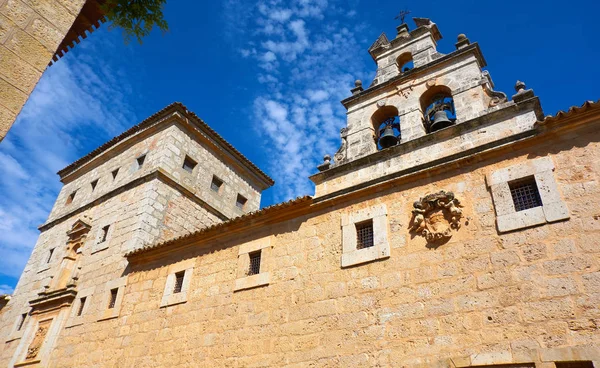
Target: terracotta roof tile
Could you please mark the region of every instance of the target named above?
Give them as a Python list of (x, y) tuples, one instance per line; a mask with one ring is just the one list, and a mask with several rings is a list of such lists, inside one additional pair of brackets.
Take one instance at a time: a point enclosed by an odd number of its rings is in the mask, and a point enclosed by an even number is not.
[(545, 116), (543, 120), (536, 122), (540, 125), (543, 125), (555, 122), (565, 118), (568, 118), (577, 114), (588, 112), (588, 111), (600, 109), (600, 100), (595, 101), (588, 101), (584, 102), (581, 106), (573, 106), (569, 108), (567, 112), (560, 110), (562, 111), (557, 112), (554, 116), (550, 115)]

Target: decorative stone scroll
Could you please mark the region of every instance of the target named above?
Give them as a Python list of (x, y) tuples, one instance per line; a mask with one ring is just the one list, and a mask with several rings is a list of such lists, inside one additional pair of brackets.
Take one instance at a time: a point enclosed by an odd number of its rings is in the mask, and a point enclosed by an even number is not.
[(30, 360), (36, 358), (41, 348), (47, 334), (49, 328), (52, 321), (48, 320), (46, 321), (40, 322), (38, 329), (35, 334), (33, 340), (28, 348), (26, 356), (26, 360)]
[(410, 231), (425, 237), (428, 242), (431, 242), (449, 239), (452, 235), (451, 229), (456, 229), (460, 228), (460, 221), (462, 214), (461, 206), (459, 201), (452, 192), (446, 192), (442, 190), (438, 193), (430, 194), (413, 203), (413, 215), (411, 223)]

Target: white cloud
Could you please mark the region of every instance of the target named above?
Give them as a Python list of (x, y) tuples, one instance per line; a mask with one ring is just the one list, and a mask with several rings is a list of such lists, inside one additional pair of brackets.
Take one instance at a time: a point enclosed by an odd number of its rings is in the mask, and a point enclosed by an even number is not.
[(3, 294), (11, 294), (14, 292), (14, 288), (11, 287), (11, 286), (3, 284), (0, 284), (0, 295)]
[(78, 46), (78, 57), (73, 53), (68, 54), (45, 72), (6, 138), (0, 143), (0, 194), (0, 215), (0, 275), (19, 277), (39, 235), (37, 227), (45, 221), (61, 186), (56, 172), (97, 146), (135, 123), (137, 119), (127, 104), (127, 95), (131, 93), (131, 88), (116, 65), (104, 60), (97, 60), (87, 55), (98, 55), (100, 48), (106, 56), (114, 47), (112, 42), (122, 42), (119, 34), (100, 32)]

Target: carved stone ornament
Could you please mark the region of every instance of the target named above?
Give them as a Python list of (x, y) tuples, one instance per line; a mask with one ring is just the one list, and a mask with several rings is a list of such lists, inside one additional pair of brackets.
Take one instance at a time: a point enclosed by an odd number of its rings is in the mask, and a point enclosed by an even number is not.
[(38, 329), (35, 334), (33, 340), (28, 348), (26, 356), (26, 360), (30, 360), (36, 358), (41, 348), (47, 334), (51, 322), (49, 319), (48, 321), (40, 322)]
[(386, 99), (382, 99), (378, 101), (377, 102), (377, 107), (380, 108), (386, 105)]
[(413, 203), (412, 220), (410, 226), (410, 231), (423, 236), (430, 242), (449, 239), (452, 235), (452, 229), (456, 229), (460, 228), (460, 221), (462, 214), (461, 206), (459, 201), (452, 192), (446, 192), (442, 190), (438, 193), (430, 194)]

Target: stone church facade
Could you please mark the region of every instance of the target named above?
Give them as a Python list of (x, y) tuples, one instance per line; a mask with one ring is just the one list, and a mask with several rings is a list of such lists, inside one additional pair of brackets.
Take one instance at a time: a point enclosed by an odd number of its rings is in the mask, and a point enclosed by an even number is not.
[(153, 367), (160, 366), (245, 367), (476, 367), (599, 368), (600, 360), (600, 164), (594, 155), (600, 151), (600, 105), (591, 101), (553, 116), (544, 116), (538, 97), (520, 81), (512, 98), (495, 90), (479, 46), (460, 34), (455, 50), (445, 55), (436, 50), (442, 34), (430, 19), (415, 18), (416, 29), (401, 24), (393, 41), (384, 34), (368, 49), (378, 67), (375, 79), (366, 89), (359, 80), (343, 104), (349, 113), (347, 125), (341, 132), (341, 146), (332, 158), (327, 156), (311, 179), (317, 185), (315, 194), (259, 210), (261, 192), (274, 182), (183, 105), (174, 103), (59, 172), (63, 186), (10, 302), (2, 310), (0, 326), (0, 364), (12, 367)]

